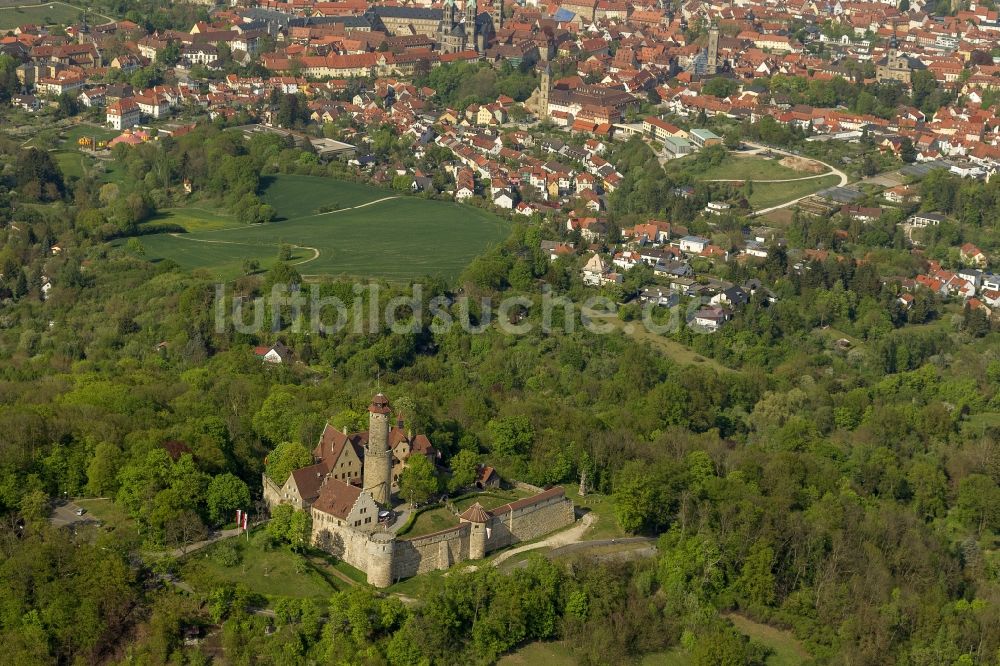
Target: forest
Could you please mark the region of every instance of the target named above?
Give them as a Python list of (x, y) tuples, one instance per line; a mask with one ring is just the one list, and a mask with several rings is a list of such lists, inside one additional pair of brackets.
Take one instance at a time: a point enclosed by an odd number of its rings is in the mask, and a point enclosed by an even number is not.
[[(817, 261), (801, 271), (778, 249), (761, 266), (725, 266), (729, 278), (771, 284), (777, 303), (758, 298), (724, 331), (710, 337), (682, 328), (673, 337), (702, 355), (702, 362), (678, 362), (650, 343), (622, 334), (543, 329), (530, 309), (531, 332), (436, 330), (426, 315), (407, 333), (348, 325), (328, 336), (293, 329), (285, 311), (282, 332), (249, 334), (215, 326), (212, 281), (106, 240), (134, 228), (129, 196), (158, 207), (182, 173), (236, 210), (254, 208), (259, 169), (310, 158), (264, 137), (241, 143), (213, 129), (122, 157), (127, 175), (114, 198), (98, 183), (63, 178), (56, 164), (29, 150), (9, 176), (22, 195), (0, 232), (3, 297), (0, 325), (0, 631), (11, 663), (208, 663), (209, 655), (183, 640), (189, 627), (218, 627), (227, 659), (235, 663), (487, 664), (528, 641), (562, 639), (581, 664), (620, 663), (678, 647), (696, 664), (764, 664), (769, 648), (742, 636), (725, 617), (734, 611), (795, 633), (819, 664), (996, 664), (1000, 658), (1000, 422), (1000, 333), (974, 324), (971, 314), (929, 299), (907, 314), (896, 308), (891, 275), (913, 275), (920, 261), (891, 248), (874, 248), (868, 261)], [(533, 559), (514, 576), (492, 568), (453, 572), (414, 604), (358, 586), (323, 599), (262, 599), (240, 584), (221, 583), (204, 595), (188, 595), (169, 582), (172, 560), (159, 555), (230, 523), (232, 511), (258, 496), (264, 466), (297, 464), (287, 452), (312, 448), (324, 423), (357, 424), (377, 384), (407, 411), (408, 428), (427, 433), (447, 467), (472, 459), (495, 466), (504, 478), (574, 487), (585, 472), (594, 493), (609, 498), (610, 519), (624, 532), (656, 538), (656, 556), (627, 563)], [(549, 262), (539, 241), (566, 237), (553, 224), (516, 224), (509, 238), (477, 258), (454, 284), (426, 279), (422, 298), (520, 295), (536, 304), (545, 288), (578, 302), (588, 293), (579, 278), (580, 255)], [(612, 196), (614, 223), (692, 205), (645, 172), (654, 169), (638, 147), (625, 143), (620, 156), (627, 196)], [(60, 497), (112, 497), (129, 525), (75, 531), (52, 526), (48, 515)], [(938, 176), (923, 186), (936, 205), (955, 211), (978, 208), (963, 224), (995, 226), (994, 184), (972, 188)], [(304, 279), (281, 261), (270, 271), (240, 277), (231, 287), (249, 298)], [(287, 517), (267, 530), (273, 549), (303, 550), (301, 518)], [(263, 365), (251, 349), (282, 340), (302, 363)], [(319, 288), (352, 306), (360, 296), (348, 281), (329, 279)], [(848, 352), (830, 348), (824, 325), (856, 341)], [(404, 294), (402, 285), (382, 284), (383, 294)], [(647, 278), (637, 273), (626, 287), (634, 291)]]

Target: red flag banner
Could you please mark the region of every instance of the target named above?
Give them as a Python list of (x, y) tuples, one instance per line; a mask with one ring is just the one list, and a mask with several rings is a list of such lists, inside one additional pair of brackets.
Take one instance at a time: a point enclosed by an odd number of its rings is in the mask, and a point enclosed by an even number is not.
[(243, 518), (243, 511), (238, 509), (236, 511), (236, 523), (238, 529), (242, 524)]
[(248, 522), (248, 513), (244, 511), (242, 518), (242, 528), (245, 532), (247, 530)]

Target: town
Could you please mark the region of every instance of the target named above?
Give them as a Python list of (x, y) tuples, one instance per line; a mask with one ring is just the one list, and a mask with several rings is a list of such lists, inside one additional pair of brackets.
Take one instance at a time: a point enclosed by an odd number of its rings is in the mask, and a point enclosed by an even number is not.
[[(636, 265), (650, 266), (653, 276), (633, 296), (669, 307), (685, 296), (705, 301), (688, 321), (706, 332), (719, 328), (756, 289), (710, 276), (713, 262), (766, 260), (769, 247), (786, 243), (781, 229), (768, 223), (791, 210), (845, 221), (831, 241), (806, 250), (800, 262), (826, 257), (851, 240), (845, 227), (894, 217), (917, 253), (928, 227), (956, 222), (940, 211), (920, 209), (919, 182), (937, 168), (963, 179), (988, 180), (1000, 164), (1000, 147), (993, 144), (1000, 122), (990, 107), (997, 90), (992, 51), (1000, 24), (994, 11), (975, 5), (952, 16), (935, 16), (916, 3), (904, 9), (891, 4), (685, 5), (678, 8), (606, 1), (511, 5), (493, 3), (378, 5), (361, 2), (277, 3), (215, 10), (185, 29), (148, 29), (128, 20), (100, 23), (81, 13), (81, 21), (60, 26), (17, 25), (0, 41), (0, 52), (8, 55), (10, 103), (30, 126), (30, 114), (69, 116), (81, 151), (93, 155), (189, 132), (197, 123), (218, 120), (241, 123), (251, 132), (276, 132), (327, 160), (347, 161), (358, 177), (395, 188), (565, 225), (560, 242), (549, 243), (553, 260), (563, 253), (580, 254), (583, 282), (596, 287), (622, 284), (623, 274)], [(688, 181), (672, 194), (703, 206), (677, 220), (644, 219), (629, 227), (608, 224), (609, 202), (623, 185), (621, 142), (643, 140), (670, 173)], [(922, 286), (992, 315), (1000, 304), (997, 278), (986, 270), (992, 248), (968, 228), (919, 281), (898, 275), (902, 292)], [(405, 161), (375, 146), (375, 134), (385, 131), (413, 148)], [(462, 84), (450, 71), (483, 80), (459, 100)], [(755, 219), (737, 235), (727, 232), (735, 215)], [(710, 159), (712, 180), (702, 178), (699, 159)]]
[(0, 600), (0, 628), (11, 663), (563, 665), (994, 664), (1000, 651), (1000, 81), (1000, 10), (979, 0), (746, 0), (699, 3), (657, 0), (205, 0), (0, 0)]

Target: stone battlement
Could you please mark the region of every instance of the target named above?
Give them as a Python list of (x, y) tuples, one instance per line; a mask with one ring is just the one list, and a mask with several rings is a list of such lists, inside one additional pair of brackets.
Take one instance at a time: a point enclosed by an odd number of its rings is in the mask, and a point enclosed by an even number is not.
[(566, 496), (563, 487), (555, 487), (527, 498), (514, 501), (486, 513), (488, 521), (473, 523), (465, 520), (459, 525), (432, 533), (411, 538), (396, 538), (393, 533), (380, 531), (364, 534), (349, 526), (314, 525), (313, 542), (337, 554), (349, 563), (367, 573), (369, 583), (382, 589), (397, 581), (434, 570), (444, 570), (461, 561), (481, 558), (487, 553), (520, 542), (529, 541), (572, 524), (575, 519), (573, 504)]

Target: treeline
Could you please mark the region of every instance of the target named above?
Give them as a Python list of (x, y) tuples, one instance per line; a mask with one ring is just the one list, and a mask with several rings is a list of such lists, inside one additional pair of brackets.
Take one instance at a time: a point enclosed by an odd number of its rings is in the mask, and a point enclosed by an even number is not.
[(517, 101), (524, 102), (538, 86), (538, 78), (529, 65), (514, 66), (506, 61), (497, 68), (484, 63), (457, 62), (436, 67), (414, 81), (416, 85), (429, 87), (435, 90), (434, 100), (440, 105), (455, 108), (461, 111), (473, 103), (481, 104), (494, 102), (501, 95), (506, 95)]
[[(829, 79), (818, 79), (777, 74), (769, 79), (769, 92), (784, 95), (793, 103), (825, 108), (846, 107), (855, 113), (890, 118), (900, 106), (914, 106), (929, 115), (954, 101), (956, 95), (948, 89), (940, 87), (932, 72), (919, 69), (912, 72), (912, 85), (909, 91), (898, 82), (855, 83), (837, 75)], [(866, 72), (857, 72), (859, 80)], [(865, 77), (874, 79), (874, 71)]]

